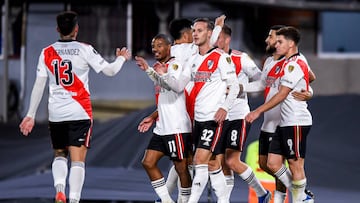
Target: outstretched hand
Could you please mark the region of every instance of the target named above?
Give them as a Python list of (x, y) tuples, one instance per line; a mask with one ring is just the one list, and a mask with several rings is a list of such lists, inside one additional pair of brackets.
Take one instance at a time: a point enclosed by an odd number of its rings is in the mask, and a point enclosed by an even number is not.
[(145, 71), (149, 68), (148, 64), (144, 58), (139, 56), (135, 56), (136, 63), (140, 68), (141, 69), (144, 71)]
[(131, 58), (131, 54), (129, 50), (125, 47), (121, 48), (122, 49), (118, 48), (116, 50), (116, 56), (123, 56), (126, 60), (130, 60)]
[(160, 75), (166, 74), (167, 72), (167, 68), (165, 64), (158, 62), (153, 66), (155, 67), (153, 67), (156, 72)]
[(148, 131), (152, 125), (154, 121), (154, 119), (150, 116), (146, 117), (140, 122), (140, 123), (138, 127), (138, 131), (143, 133)]
[(224, 14), (220, 16), (215, 19), (215, 26), (219, 25), (219, 26), (223, 27), (226, 16)]
[(25, 117), (22, 121), (19, 126), (21, 132), (24, 136), (28, 136), (31, 132), (35, 124), (35, 122), (34, 118), (28, 117), (29, 116)]

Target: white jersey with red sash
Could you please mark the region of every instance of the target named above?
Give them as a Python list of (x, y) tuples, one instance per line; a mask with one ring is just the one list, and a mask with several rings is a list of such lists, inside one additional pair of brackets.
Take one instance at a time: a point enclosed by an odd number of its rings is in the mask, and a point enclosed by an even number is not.
[(224, 101), (227, 87), (225, 80), (231, 77), (237, 78), (236, 77), (234, 69), (234, 65), (231, 60), (230, 56), (220, 49), (213, 49), (204, 55), (197, 54), (190, 58), (188, 65), (190, 65), (192, 70), (192, 81), (186, 86), (187, 98), (187, 107), (189, 111), (189, 115), (194, 117), (195, 120), (200, 122), (214, 120), (214, 115)]
[[(280, 84), (289, 88), (293, 91), (301, 91), (302, 89), (307, 90), (309, 89), (309, 67), (304, 56), (299, 54), (295, 54), (285, 61), (283, 65), (284, 75), (280, 79)], [(307, 101), (300, 101), (295, 99), (290, 92), (286, 98), (281, 104), (281, 117), (280, 126), (305, 126), (312, 125), (312, 118), (311, 114), (307, 108)]]
[(91, 66), (96, 72), (100, 72), (108, 63), (96, 51), (91, 45), (86, 44), (75, 41), (58, 41), (43, 49), (40, 55), (37, 68), (37, 77), (49, 77), (49, 98), (48, 102), (49, 116), (49, 121), (56, 122), (75, 120), (92, 119), (92, 109), (88, 84), (88, 74)]
[[(238, 80), (240, 84), (245, 84), (249, 83), (249, 78), (253, 78), (256, 74), (260, 74), (261, 72), (260, 70), (252, 59), (246, 53), (238, 51), (239, 50), (230, 50), (229, 53), (233, 62), (235, 66), (235, 70)], [(248, 104), (248, 100), (247, 93), (242, 93), (242, 94), (238, 96), (229, 112), (228, 113), (228, 117), (230, 121), (233, 120), (244, 119), (246, 115), (250, 112), (250, 109)]]
[[(285, 60), (284, 56), (276, 61), (273, 56), (269, 56), (266, 60), (263, 67), (262, 76), (261, 80), (265, 82), (265, 87), (264, 91), (265, 103), (271, 99), (278, 91), (279, 90), (280, 78), (283, 74), (283, 71), (282, 66)], [(276, 129), (280, 122), (280, 105), (278, 105), (268, 111), (264, 112), (264, 120), (261, 127), (261, 130), (266, 132), (273, 133), (277, 130)]]
[[(188, 114), (186, 108), (184, 91), (178, 92), (171, 90), (169, 86), (165, 87), (160, 86), (160, 83), (155, 81), (155, 92), (158, 115), (158, 119), (156, 121), (156, 126), (153, 131), (155, 133), (159, 135), (167, 135), (181, 133), (191, 133), (191, 122)], [(166, 77), (171, 77), (177, 80), (181, 77), (181, 73), (183, 72), (183, 67), (180, 62), (173, 58), (164, 64), (167, 68)]]

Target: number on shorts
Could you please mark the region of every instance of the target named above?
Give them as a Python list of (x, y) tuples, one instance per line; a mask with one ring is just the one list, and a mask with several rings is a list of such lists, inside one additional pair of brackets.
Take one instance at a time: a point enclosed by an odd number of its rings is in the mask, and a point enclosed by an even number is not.
[(171, 153), (176, 152), (176, 148), (175, 141), (173, 140), (169, 141), (168, 140), (169, 152)]
[(232, 130), (231, 133), (231, 137), (230, 138), (232, 142), (235, 142), (237, 140), (238, 132), (237, 130)]
[(206, 142), (210, 142), (213, 135), (214, 135), (214, 131), (213, 130), (205, 129), (202, 131), (201, 141), (202, 140)]

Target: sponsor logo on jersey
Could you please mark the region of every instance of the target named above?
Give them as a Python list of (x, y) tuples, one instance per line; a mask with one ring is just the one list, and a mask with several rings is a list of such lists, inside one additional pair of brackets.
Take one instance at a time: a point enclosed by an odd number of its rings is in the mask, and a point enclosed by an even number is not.
[(227, 74), (227, 75), (236, 74), (234, 70), (230, 70), (232, 71), (228, 71)]
[[(272, 85), (273, 84), (274, 84), (277, 79), (276, 77), (268, 76), (267, 75), (266, 81), (265, 79), (266, 83), (265, 81), (266, 87), (271, 87)], [(275, 87), (276, 87), (276, 85), (272, 86)]]
[(197, 72), (193, 75), (194, 79), (194, 82), (211, 82), (210, 76), (211, 78), (211, 72), (210, 72), (199, 71)]
[(285, 79), (280, 80), (283, 82), (285, 82), (289, 84), (293, 84), (293, 82), (289, 80)]

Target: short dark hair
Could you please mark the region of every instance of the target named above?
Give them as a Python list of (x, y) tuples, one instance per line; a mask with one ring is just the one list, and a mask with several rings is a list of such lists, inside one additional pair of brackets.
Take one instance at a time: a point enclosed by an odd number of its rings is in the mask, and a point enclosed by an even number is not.
[(276, 31), (286, 26), (284, 25), (274, 25), (270, 27), (270, 30), (275, 30)]
[(192, 30), (192, 21), (188, 19), (184, 18), (180, 18), (178, 19), (174, 19), (170, 22), (169, 27), (169, 32), (172, 37), (176, 40), (181, 38), (182, 32), (188, 29)]
[(75, 27), (78, 23), (77, 13), (73, 11), (64, 11), (57, 16), (57, 25), (61, 34), (65, 36), (69, 35), (74, 29)]
[(193, 24), (195, 24), (197, 22), (203, 22), (207, 23), (207, 29), (209, 30), (213, 30), (215, 26), (214, 27), (214, 23), (207, 18), (198, 18), (194, 20)]
[(232, 32), (232, 29), (226, 24), (224, 24), (222, 28), (222, 32), (223, 32), (228, 35), (231, 36)]
[(173, 42), (172, 38), (168, 35), (160, 33), (161, 34), (157, 34), (153, 39), (153, 40), (162, 39), (166, 42), (167, 46), (168, 45), (170, 44), (170, 46)]
[(295, 44), (298, 44), (300, 41), (300, 34), (299, 30), (294, 27), (290, 26), (287, 26), (282, 28), (277, 31), (276, 32), (277, 35), (282, 35), (286, 38), (284, 39), (289, 39), (295, 42)]

